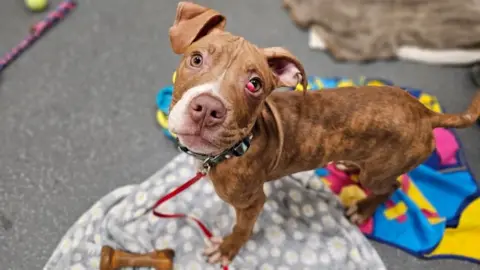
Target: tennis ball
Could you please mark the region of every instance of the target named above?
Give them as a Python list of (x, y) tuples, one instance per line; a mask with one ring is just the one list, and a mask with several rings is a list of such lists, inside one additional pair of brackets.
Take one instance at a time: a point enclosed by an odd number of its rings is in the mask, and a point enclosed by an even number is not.
[(24, 0), (25, 2), (26, 7), (31, 11), (35, 12), (39, 12), (45, 10), (48, 5), (48, 0)]

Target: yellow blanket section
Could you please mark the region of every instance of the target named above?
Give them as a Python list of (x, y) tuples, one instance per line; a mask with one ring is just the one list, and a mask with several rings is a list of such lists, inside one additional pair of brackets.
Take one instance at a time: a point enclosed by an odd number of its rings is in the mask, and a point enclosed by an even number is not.
[(447, 228), (441, 241), (434, 251), (430, 253), (427, 257), (443, 256), (441, 255), (450, 256), (469, 257), (480, 261), (480, 221), (479, 223), (480, 215), (480, 198), (477, 198), (467, 206), (460, 217), (457, 228)]

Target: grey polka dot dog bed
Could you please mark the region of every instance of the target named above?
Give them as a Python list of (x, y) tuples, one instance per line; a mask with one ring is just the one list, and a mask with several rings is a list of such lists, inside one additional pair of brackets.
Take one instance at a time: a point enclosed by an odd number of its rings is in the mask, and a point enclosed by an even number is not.
[[(303, 172), (265, 185), (265, 191), (268, 197), (264, 209), (255, 226), (253, 235), (230, 266), (231, 270), (246, 269), (250, 270), (257, 269), (265, 270), (304, 269), (362, 269), (375, 270), (386, 269), (378, 254), (359, 230), (348, 222), (337, 199), (312, 172)], [(101, 247), (106, 245), (136, 253), (146, 253), (154, 249), (171, 248), (175, 249), (175, 269), (192, 270), (212, 270), (220, 267), (207, 264), (201, 253), (205, 244), (204, 235), (193, 223), (185, 219), (164, 219), (153, 216), (151, 208), (159, 198), (192, 177), (195, 173), (192, 158), (184, 154), (179, 154), (173, 161), (140, 185), (125, 186), (113, 191), (94, 204), (67, 232), (45, 266), (46, 270), (72, 270), (99, 269)], [(210, 228), (215, 236), (227, 235), (233, 226), (234, 216), (233, 209), (217, 197), (210, 182), (203, 179), (173, 199), (160, 206), (158, 210), (165, 213), (188, 213), (200, 219)]]

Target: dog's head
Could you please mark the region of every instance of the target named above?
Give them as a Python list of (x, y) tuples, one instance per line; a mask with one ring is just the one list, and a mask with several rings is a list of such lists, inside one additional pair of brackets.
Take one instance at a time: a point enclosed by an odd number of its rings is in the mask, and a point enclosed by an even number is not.
[(275, 88), (283, 86), (294, 87), (301, 82), (306, 90), (306, 76), (302, 65), (291, 53), (282, 48), (259, 48), (242, 38), (224, 31), (226, 21), (224, 16), (214, 10), (188, 2), (179, 2), (177, 10), (176, 19), (169, 32), (171, 45), (174, 52), (183, 56), (177, 69), (173, 95), (168, 121), (170, 131), (176, 134), (181, 144), (195, 152), (210, 155), (215, 155), (231, 147), (249, 134), (263, 106), (265, 99)]

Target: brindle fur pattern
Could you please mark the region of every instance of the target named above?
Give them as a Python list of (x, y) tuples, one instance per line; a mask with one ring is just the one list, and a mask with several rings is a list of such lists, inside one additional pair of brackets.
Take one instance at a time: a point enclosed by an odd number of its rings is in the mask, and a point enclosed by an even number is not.
[[(377, 206), (385, 201), (398, 188), (397, 177), (407, 172), (426, 160), (436, 147), (432, 130), (437, 127), (467, 127), (473, 125), (480, 114), (480, 94), (476, 95), (469, 109), (461, 114), (438, 114), (428, 109), (405, 91), (394, 86), (376, 86), (346, 87), (333, 90), (298, 92), (277, 92), (272, 90), (280, 86), (295, 86), (295, 84), (279, 77), (279, 72), (272, 66), (280, 60), (293, 63), (301, 74), (301, 81), (306, 90), (306, 75), (299, 61), (285, 49), (277, 48), (261, 49), (242, 38), (224, 31), (225, 19), (216, 11), (191, 3), (181, 2), (178, 8), (176, 21), (170, 32), (173, 51), (184, 55), (177, 70), (177, 79), (174, 86), (172, 107), (181, 99), (184, 93), (194, 86), (213, 80), (223, 75), (221, 94), (226, 101), (229, 113), (215, 143), (222, 149), (226, 149), (252, 132), (253, 138), (250, 149), (242, 156), (229, 159), (211, 169), (209, 175), (218, 196), (236, 210), (236, 222), (231, 234), (221, 239), (213, 239), (205, 254), (210, 262), (228, 264), (250, 237), (253, 227), (266, 199), (263, 189), (263, 184), (290, 174), (322, 167), (329, 162), (340, 162), (346, 170), (359, 172), (358, 182), (364, 187), (373, 193), (349, 208), (346, 213), (352, 222), (360, 224), (373, 214)], [(263, 93), (256, 97), (245, 95), (242, 84), (252, 70), (263, 79)], [(200, 71), (188, 67), (189, 55), (195, 51), (203, 51), (205, 64)]]

